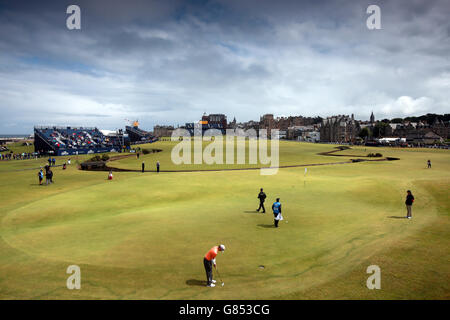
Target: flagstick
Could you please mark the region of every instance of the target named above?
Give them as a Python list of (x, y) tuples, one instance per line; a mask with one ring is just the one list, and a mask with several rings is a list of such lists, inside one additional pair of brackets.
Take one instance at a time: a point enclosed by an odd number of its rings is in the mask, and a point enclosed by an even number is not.
[(307, 169), (305, 166), (304, 177), (304, 188), (306, 185), (306, 179)]

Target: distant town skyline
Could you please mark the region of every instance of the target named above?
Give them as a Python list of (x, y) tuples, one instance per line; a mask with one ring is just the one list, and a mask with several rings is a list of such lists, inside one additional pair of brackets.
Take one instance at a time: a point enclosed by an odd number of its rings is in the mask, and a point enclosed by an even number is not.
[[(92, 126), (112, 130), (125, 127), (127, 119), (139, 119), (143, 128), (150, 129), (155, 125), (179, 125), (199, 119), (204, 112), (226, 114), (230, 122), (235, 116), (238, 122), (259, 121), (260, 115), (320, 117), (324, 118), (339, 114), (354, 115), (357, 120), (368, 120), (372, 111), (377, 119), (450, 113), (450, 22), (448, 18), (450, 3), (444, 0), (426, 1), (254, 1), (175, 1), (153, 2), (140, 0), (126, 1), (76, 1), (81, 10), (81, 30), (69, 30), (66, 25), (68, 2), (42, 1), (36, 2), (0, 0), (0, 134), (31, 134), (34, 125), (55, 125)], [(381, 30), (368, 30), (366, 8), (373, 3), (381, 8)]]
[[(156, 124), (152, 127), (141, 126), (139, 122), (139, 118), (134, 120), (138, 122), (139, 127), (145, 130), (149, 131), (153, 131), (155, 126), (160, 127), (174, 127), (172, 128), (183, 127), (189, 123), (200, 123), (200, 118), (192, 121), (186, 121), (182, 123)], [(350, 115), (344, 115), (338, 114), (328, 115), (324, 117), (317, 116), (307, 117), (300, 115), (278, 116), (275, 113), (274, 119), (303, 117), (306, 118), (315, 118), (319, 117), (325, 120), (325, 119), (340, 116), (352, 116)], [(378, 119), (374, 116), (373, 122), (371, 118), (372, 113), (367, 119), (360, 119), (354, 118), (355, 121), (362, 123), (367, 123), (374, 122), (374, 123), (388, 119), (387, 120), (391, 121), (400, 118), (388, 118)], [(5, 137), (17, 137), (21, 136), (32, 135), (33, 127), (29, 131), (20, 133), (4, 133), (0, 132), (0, 138)], [(450, 114), (439, 114), (430, 113), (414, 116), (408, 116), (400, 119), (408, 118), (421, 117), (428, 115), (435, 115), (441, 117), (447, 116)], [(88, 126), (68, 124), (50, 124), (46, 126), (66, 127), (64, 126), (75, 127), (88, 127)], [(119, 127), (111, 129), (109, 128), (105, 128), (100, 125), (94, 125), (90, 127), (95, 127), (101, 130), (114, 132), (119, 129), (124, 129)], [(239, 121), (236, 118), (236, 123), (238, 124), (254, 122), (260, 122), (261, 117), (270, 114), (265, 114), (257, 119), (253, 119), (246, 121)], [(235, 117), (231, 118), (226, 115), (227, 119), (227, 123), (232, 123)], [(127, 125), (135, 125), (130, 123), (130, 119)]]

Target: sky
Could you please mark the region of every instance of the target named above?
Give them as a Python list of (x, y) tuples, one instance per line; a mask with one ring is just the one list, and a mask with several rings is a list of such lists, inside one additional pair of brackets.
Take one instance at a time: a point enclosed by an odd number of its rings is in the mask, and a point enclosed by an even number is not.
[[(138, 119), (142, 128), (152, 131), (153, 125), (175, 125), (198, 121), (204, 112), (226, 114), (229, 122), (235, 117), (238, 122), (257, 120), (266, 113), (282, 116), (296, 115), (325, 117), (340, 114), (355, 115), (355, 119), (368, 120), (372, 110), (377, 119), (450, 112), (450, 0), (333, 1), (272, 1), (260, 0), (158, 1), (131, 0), (49, 1), (0, 0), (0, 134), (32, 133), (33, 125), (57, 125), (90, 126), (113, 130), (124, 127), (131, 120)], [(81, 11), (81, 29), (69, 30), (66, 25), (68, 5), (77, 4)], [(370, 15), (366, 11), (369, 5), (378, 5), (381, 12), (381, 29), (370, 30), (365, 23)]]

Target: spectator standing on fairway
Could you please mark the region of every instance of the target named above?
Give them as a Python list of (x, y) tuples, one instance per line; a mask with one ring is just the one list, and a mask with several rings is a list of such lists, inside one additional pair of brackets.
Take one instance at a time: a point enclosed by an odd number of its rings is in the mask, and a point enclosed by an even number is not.
[(54, 157), (52, 160), (52, 165), (55, 166), (56, 164), (56, 160)]
[(430, 168), (431, 168), (431, 162), (429, 159), (427, 162), (427, 167)]
[(47, 172), (46, 173), (46, 185), (53, 183), (52, 179), (53, 177), (53, 173), (51, 169), (49, 168)]
[(140, 153), (138, 151), (136, 154), (137, 159), (139, 159), (140, 155)]
[(144, 172), (145, 168), (145, 164), (143, 160), (142, 165), (142, 172)]
[(158, 160), (156, 164), (157, 172), (161, 171), (160, 170), (160, 164)]
[(48, 160), (49, 166), (53, 165), (52, 164), (52, 160), (50, 156)]
[(279, 220), (282, 220), (281, 209), (280, 197), (275, 200), (277, 201), (273, 203), (272, 208), (274, 216), (274, 225), (277, 229)]
[(38, 171), (39, 185), (42, 185), (42, 183), (44, 175), (42, 169), (40, 169), (39, 173)]
[(411, 219), (412, 217), (412, 206), (414, 201), (414, 197), (409, 189), (407, 192), (407, 195), (405, 203), (407, 210), (407, 214), (406, 218)]
[(108, 175), (108, 180), (112, 180), (113, 178), (112, 170), (111, 169)]
[(71, 163), (71, 159), (69, 158), (67, 162), (69, 166)]
[(215, 269), (216, 268), (216, 264), (215, 259), (219, 250), (221, 252), (225, 251), (225, 246), (222, 244), (218, 245), (220, 246), (215, 246), (210, 249), (205, 255), (203, 260), (204, 266), (206, 272), (207, 280), (207, 286), (210, 287), (215, 287), (216, 280), (213, 280), (212, 268), (213, 264)]
[(259, 207), (256, 211), (258, 211), (259, 212), (261, 208), (263, 210), (262, 213), (265, 213), (265, 209), (264, 204), (266, 196), (267, 195), (263, 192), (263, 188), (261, 188), (257, 198), (258, 198), (260, 202)]
[(47, 176), (48, 172), (50, 169), (49, 165), (45, 165), (45, 172), (46, 180), (46, 184), (48, 184), (47, 180)]

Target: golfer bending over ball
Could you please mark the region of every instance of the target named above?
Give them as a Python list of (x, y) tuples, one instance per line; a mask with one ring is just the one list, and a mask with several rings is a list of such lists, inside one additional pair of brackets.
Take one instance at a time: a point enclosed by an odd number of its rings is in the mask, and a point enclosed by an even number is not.
[(277, 229), (279, 220), (283, 220), (283, 218), (281, 214), (281, 207), (280, 198), (278, 198), (277, 197), (276, 202), (273, 203), (272, 208), (274, 216), (274, 225)]
[(210, 287), (215, 287), (216, 280), (213, 280), (212, 267), (213, 264), (215, 269), (216, 268), (216, 264), (215, 259), (219, 250), (223, 252), (225, 250), (225, 246), (222, 244), (218, 245), (220, 246), (215, 246), (210, 249), (205, 255), (203, 260), (207, 278), (207, 286)]

